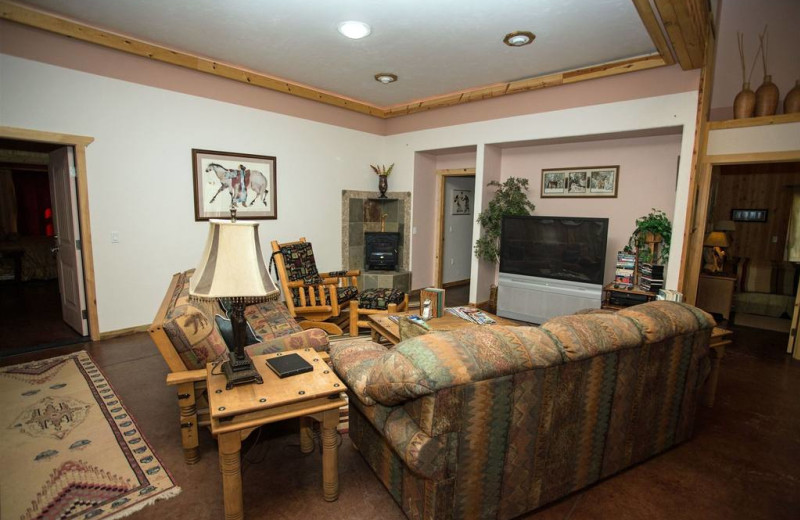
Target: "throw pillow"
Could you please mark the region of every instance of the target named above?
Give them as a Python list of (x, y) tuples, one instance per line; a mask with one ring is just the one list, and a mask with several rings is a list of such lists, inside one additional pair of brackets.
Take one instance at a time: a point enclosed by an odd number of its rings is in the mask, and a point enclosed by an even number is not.
[[(220, 315), (215, 315), (215, 321), (220, 334), (227, 346), (229, 351), (233, 352), (235, 349), (232, 325), (230, 319)], [(261, 339), (253, 330), (249, 323), (247, 322), (245, 346), (260, 343)]]

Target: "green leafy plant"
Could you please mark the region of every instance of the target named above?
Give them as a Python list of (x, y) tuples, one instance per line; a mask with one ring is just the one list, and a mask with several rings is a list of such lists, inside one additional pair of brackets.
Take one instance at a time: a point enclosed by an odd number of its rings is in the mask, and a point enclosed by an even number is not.
[[(649, 214), (639, 218), (636, 221), (636, 228), (632, 234), (628, 244), (624, 249), (625, 252), (631, 253), (637, 250), (640, 262), (662, 264), (667, 262), (669, 258), (670, 247), (672, 228), (672, 224), (664, 212), (653, 208)], [(662, 240), (660, 250), (655, 256), (647, 244), (649, 234), (656, 236), (660, 236)]]
[(479, 214), (477, 220), (483, 229), (483, 234), (475, 243), (474, 250), (477, 258), (496, 263), (499, 257), (499, 241), (501, 233), (502, 218), (506, 215), (517, 216), (530, 215), (535, 208), (534, 204), (527, 198), (528, 180), (513, 177), (509, 177), (502, 184), (496, 181), (489, 182), (486, 186), (493, 186), (498, 188), (494, 197), (489, 203), (487, 208)]
[(372, 169), (377, 175), (382, 176), (386, 176), (390, 175), (394, 167), (394, 163), (387, 168), (385, 165), (370, 165)]

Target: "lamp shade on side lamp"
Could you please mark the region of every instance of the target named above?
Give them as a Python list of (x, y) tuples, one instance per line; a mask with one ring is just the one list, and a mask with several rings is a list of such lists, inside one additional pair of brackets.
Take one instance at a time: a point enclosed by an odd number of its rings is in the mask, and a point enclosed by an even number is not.
[(735, 221), (730, 220), (725, 220), (721, 221), (715, 222), (713, 227), (714, 231), (718, 231), (731, 232), (736, 231)]
[(726, 233), (722, 231), (711, 231), (706, 237), (703, 245), (706, 247), (720, 247), (724, 248), (729, 246), (729, 241)]
[(190, 280), (189, 289), (190, 298), (201, 300), (227, 299), (231, 305), (230, 318), (233, 331), (234, 348), (229, 360), (224, 363), (222, 368), (227, 378), (229, 389), (235, 385), (256, 382), (261, 384), (261, 378), (244, 352), (246, 337), (245, 305), (277, 299), (280, 292), (270, 276), (263, 257), (258, 237), (258, 223), (217, 220), (210, 220), (210, 227), (206, 245), (198, 267)]

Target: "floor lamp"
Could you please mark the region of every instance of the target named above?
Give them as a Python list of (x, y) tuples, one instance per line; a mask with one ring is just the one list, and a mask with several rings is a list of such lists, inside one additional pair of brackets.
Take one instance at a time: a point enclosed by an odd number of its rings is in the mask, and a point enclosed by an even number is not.
[(261, 383), (262, 379), (244, 350), (246, 339), (246, 325), (244, 310), (246, 305), (277, 299), (280, 292), (270, 276), (262, 254), (258, 236), (258, 222), (238, 222), (235, 215), (236, 211), (231, 209), (231, 220), (210, 220), (210, 227), (206, 245), (200, 262), (190, 281), (189, 294), (192, 299), (211, 301), (219, 299), (230, 301), (231, 307), (230, 317), (233, 332), (234, 348), (229, 357), (221, 367), (227, 379), (227, 388), (247, 383)]

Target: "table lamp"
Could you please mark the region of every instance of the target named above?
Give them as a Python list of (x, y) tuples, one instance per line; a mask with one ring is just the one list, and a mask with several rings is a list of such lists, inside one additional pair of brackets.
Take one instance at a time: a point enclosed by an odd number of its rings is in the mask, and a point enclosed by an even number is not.
[(725, 256), (724, 248), (729, 246), (728, 238), (726, 233), (722, 231), (712, 231), (706, 237), (704, 243), (704, 257), (705, 261), (704, 270), (710, 273), (717, 273), (723, 271)]
[(206, 245), (200, 263), (190, 280), (189, 293), (191, 299), (211, 301), (219, 299), (230, 301), (231, 306), (230, 316), (233, 334), (234, 348), (222, 366), (229, 389), (236, 385), (263, 382), (244, 350), (246, 339), (246, 325), (244, 310), (246, 305), (277, 299), (280, 292), (270, 276), (262, 254), (258, 236), (258, 222), (236, 222), (236, 209), (231, 209), (231, 221), (210, 219), (210, 227)]

